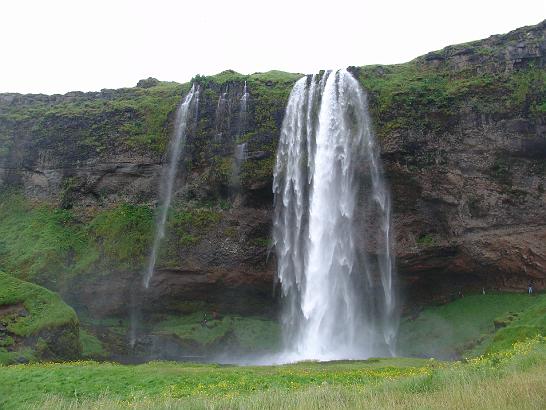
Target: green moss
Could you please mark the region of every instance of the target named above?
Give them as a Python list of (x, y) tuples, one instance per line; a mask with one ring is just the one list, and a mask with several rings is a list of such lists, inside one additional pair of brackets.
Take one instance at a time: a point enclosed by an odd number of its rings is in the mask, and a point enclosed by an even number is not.
[(461, 111), (471, 109), (477, 112), (496, 116), (500, 118), (518, 114), (535, 116), (540, 114), (546, 91), (546, 75), (544, 71), (531, 66), (521, 70), (507, 73), (477, 73), (473, 71), (453, 71), (444, 67), (436, 68), (428, 67), (418, 59), (405, 64), (386, 66), (366, 66), (359, 69), (360, 80), (369, 94), (372, 115), (380, 138), (396, 130), (407, 129), (425, 132), (449, 131), (456, 121)]
[[(189, 89), (189, 84), (182, 84), (162, 82), (155, 86), (147, 88), (128, 88), (116, 90), (104, 90), (100, 93), (79, 93), (71, 97), (48, 101), (37, 98), (29, 103), (3, 106), (0, 118), (6, 125), (17, 128), (22, 127), (31, 129), (32, 143), (38, 145), (45, 143), (55, 146), (66, 141), (65, 131), (69, 127), (72, 131), (72, 142), (80, 153), (93, 152), (100, 153), (121, 142), (136, 150), (152, 150), (162, 154), (167, 146), (169, 134), (167, 125), (169, 116), (175, 110), (181, 99), (183, 93)], [(74, 129), (74, 123), (81, 124)], [(61, 152), (67, 149), (59, 146)]]
[(82, 348), (82, 356), (86, 358), (99, 358), (106, 357), (107, 353), (104, 348), (102, 344), (98, 338), (84, 329), (80, 329), (80, 333), (79, 335)]
[(112, 209), (99, 212), (90, 222), (86, 229), (89, 237), (90, 253), (94, 251), (95, 255), (101, 257), (95, 258), (94, 263), (106, 270), (113, 267), (119, 270), (128, 269), (137, 269), (145, 263), (151, 242), (154, 222), (153, 213), (149, 207), (141, 205), (121, 204)]
[(451, 357), (462, 354), (481, 353), (489, 341), (495, 330), (494, 320), (511, 312), (524, 312), (535, 304), (535, 299), (523, 294), (487, 294), (485, 295), (470, 295), (445, 305), (425, 308), (414, 320), (407, 318), (401, 321), (399, 341), (399, 353), (403, 355), (410, 355), (440, 357)]
[[(1, 317), (3, 322), (11, 336), (2, 338), (2, 348), (0, 352), (0, 364), (22, 360), (29, 360), (39, 358), (74, 358), (80, 355), (80, 345), (78, 339), (78, 319), (73, 309), (64, 303), (57, 294), (37, 285), (22, 281), (4, 273), (0, 272), (0, 306), (13, 306), (17, 309), (22, 309), (17, 305), (22, 305), (23, 312)], [(9, 346), (9, 352), (4, 348)]]
[(64, 303), (58, 295), (48, 290), (37, 285), (22, 281), (4, 273), (0, 272), (0, 305), (10, 305), (22, 303), (28, 312), (27, 316), (17, 318), (14, 322), (10, 322), (7, 327), (9, 332), (22, 337), (26, 337), (47, 329), (68, 325), (78, 325), (78, 319), (73, 309)]
[(175, 208), (170, 211), (168, 222), (168, 229), (171, 234), (181, 238), (180, 241), (186, 244), (193, 244), (200, 238), (207, 233), (207, 231), (218, 224), (221, 218), (221, 212), (208, 208)]
[(430, 246), (434, 245), (434, 241), (435, 243), (433, 236), (430, 234), (423, 234), (417, 238), (417, 244), (419, 244), (421, 246)]
[(75, 211), (57, 208), (43, 203), (36, 204), (26, 200), (22, 195), (15, 191), (4, 191), (0, 203), (0, 217), (3, 221), (0, 225), (0, 269), (11, 272), (16, 276), (54, 287), (59, 286), (63, 280), (88, 273), (97, 274), (136, 268), (144, 264), (149, 250), (153, 227), (153, 212), (149, 207), (142, 205), (120, 204), (110, 209), (99, 210), (86, 222), (76, 217)]
[(220, 212), (209, 208), (176, 208), (171, 211), (169, 218), (169, 223), (172, 228), (180, 232), (193, 231), (200, 231), (205, 230), (218, 223), (221, 218)]
[(208, 174), (206, 177), (204, 182), (214, 185), (221, 186), (226, 186), (229, 184), (231, 176), (233, 172), (234, 160), (232, 156), (227, 157), (215, 157), (212, 161)]
[(79, 259), (87, 252), (86, 233), (77, 227), (77, 222), (70, 211), (60, 209), (56, 209), (46, 204), (40, 204), (36, 205), (25, 200), (23, 196), (16, 192), (3, 190), (0, 202), (0, 255), (0, 269), (10, 272), (17, 276), (38, 282), (55, 284), (61, 275), (69, 271), (76, 258), (82, 264), (85, 258)]
[(546, 295), (541, 295), (534, 297), (527, 296), (526, 304), (531, 304), (531, 306), (523, 311), (519, 314), (510, 320), (506, 321), (506, 325), (497, 331), (491, 341), (488, 345), (486, 351), (490, 353), (510, 349), (513, 343), (524, 340), (538, 335), (542, 336), (546, 336)]
[(510, 158), (503, 155), (496, 158), (494, 162), (491, 166), (489, 170), (490, 175), (499, 183), (507, 186), (511, 186), (512, 174), (512, 162)]
[(7, 336), (0, 339), (0, 348), (3, 348), (14, 345), (15, 341), (12, 336)]
[(221, 222), (221, 212), (216, 208), (194, 207), (190, 207), (175, 203), (169, 211), (166, 229), (166, 238), (160, 250), (159, 259), (158, 264), (165, 266), (178, 266), (180, 262), (182, 253), (189, 248), (196, 245), (213, 229)]
[(35, 351), (29, 347), (25, 347), (18, 350), (13, 351), (9, 351), (1, 347), (0, 348), (0, 366), (3, 365), (15, 363), (26, 363), (31, 362), (36, 360)]
[(272, 350), (279, 347), (280, 339), (280, 327), (277, 323), (267, 319), (235, 316), (225, 316), (214, 321), (209, 315), (206, 327), (202, 324), (203, 312), (198, 312), (189, 315), (169, 317), (161, 321), (154, 326), (154, 332), (158, 333), (175, 335), (183, 341), (191, 341), (205, 348), (224, 343), (229, 343), (230, 345), (246, 352)]
[(244, 187), (251, 187), (255, 182), (262, 183), (267, 183), (271, 181), (273, 170), (275, 165), (276, 157), (272, 154), (270, 157), (259, 160), (251, 161), (246, 161), (243, 165), (241, 171), (241, 182)]
[(272, 240), (269, 238), (255, 238), (250, 242), (256, 246), (264, 248), (268, 248), (272, 246)]

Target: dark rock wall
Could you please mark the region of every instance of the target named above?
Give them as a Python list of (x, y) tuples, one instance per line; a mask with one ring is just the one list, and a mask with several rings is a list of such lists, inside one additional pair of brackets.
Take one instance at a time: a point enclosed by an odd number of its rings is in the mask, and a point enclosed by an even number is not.
[[(407, 304), (448, 298), (460, 291), (522, 290), (532, 278), (537, 288), (545, 287), (546, 261), (546, 140), (544, 64), (544, 23), (499, 36), (430, 53), (405, 65), (353, 68), (369, 93), (370, 108), (381, 146), (386, 175), (392, 190), (397, 262), (401, 288)], [(154, 310), (190, 311), (204, 305), (221, 310), (255, 314), (273, 311), (275, 261), (269, 250), (272, 210), (271, 181), (277, 140), (291, 86), (299, 76), (275, 72), (246, 76), (228, 71), (212, 77), (195, 77), (200, 89), (198, 113), (189, 129), (185, 156), (181, 161), (174, 208), (197, 210), (208, 207), (214, 212), (183, 232), (172, 229), (146, 299), (146, 306)], [(189, 85), (151, 83), (144, 88), (68, 94), (64, 96), (0, 95), (0, 186), (21, 188), (28, 198), (72, 210), (85, 223), (85, 215), (126, 202), (154, 206), (175, 108)], [(102, 315), (125, 311), (131, 287), (141, 275), (140, 267), (133, 269), (115, 269), (103, 276), (88, 274), (76, 277), (64, 291), (69, 300)], [(246, 142), (249, 151), (237, 178), (233, 178), (235, 146)], [(243, 125), (239, 111), (244, 81), (250, 94), (247, 120)]]

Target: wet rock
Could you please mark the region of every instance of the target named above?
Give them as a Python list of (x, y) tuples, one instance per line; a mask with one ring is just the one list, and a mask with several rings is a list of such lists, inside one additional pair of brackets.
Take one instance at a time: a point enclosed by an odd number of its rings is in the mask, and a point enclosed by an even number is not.
[[(411, 301), (446, 301), (460, 290), (523, 290), (529, 278), (534, 278), (537, 290), (545, 287), (546, 257), (546, 198), (545, 194), (546, 126), (542, 117), (531, 114), (530, 107), (500, 117), (469, 103), (459, 111), (446, 113), (436, 109), (425, 112), (439, 124), (438, 129), (428, 129), (417, 122), (405, 130), (388, 130), (381, 139), (382, 159), (392, 194), (397, 267), (402, 294)], [(230, 195), (229, 175), (234, 145), (238, 137), (237, 114), (243, 83), (232, 82), (228, 84), (204, 86), (199, 105), (199, 122), (188, 136), (186, 156), (189, 171), (177, 176), (175, 200), (186, 204), (209, 203), (218, 208), (227, 202), (230, 208), (221, 211), (219, 224), (203, 234), (191, 246), (179, 247), (175, 259), (158, 265), (149, 291), (143, 297), (145, 310), (186, 312), (204, 307), (246, 314), (269, 313), (275, 311), (275, 257), (267, 242), (272, 228), (272, 173), (278, 133), (283, 117), (285, 100), (266, 100), (278, 104), (265, 129), (256, 126), (258, 119), (252, 87), (249, 105), (248, 156), (242, 170), (246, 175), (234, 201)], [(139, 150), (122, 143), (126, 126), (143, 120), (135, 111), (128, 107), (94, 116), (79, 115), (49, 115), (14, 126), (6, 121), (0, 123), (2, 135), (14, 135), (8, 156), (0, 158), (0, 185), (21, 187), (28, 198), (71, 208), (84, 221), (89, 210), (108, 209), (122, 202), (155, 205), (165, 154), (151, 150)], [(415, 60), (416, 66), (428, 70), (443, 69), (458, 77), (468, 72), (499, 74), (510, 73), (531, 65), (544, 68), (546, 48), (544, 37), (545, 21), (537, 25), (463, 46), (452, 46)], [(115, 268), (108, 272), (89, 272), (68, 283), (61, 291), (70, 302), (98, 316), (127, 313), (132, 289), (141, 282), (142, 271)], [(67, 100), (108, 101), (121, 90), (104, 90), (99, 93), (71, 93), (65, 96), (1, 94), (1, 111), (19, 104), (47, 104)], [(107, 137), (105, 149), (79, 143), (91, 139), (86, 131), (98, 130)], [(226, 110), (217, 122), (218, 93), (226, 93)], [(158, 83), (152, 78), (140, 81), (138, 87), (151, 87)], [(165, 122), (165, 135), (173, 124), (172, 112)], [(388, 66), (375, 69), (382, 76), (389, 72)], [(274, 81), (263, 82), (270, 90), (277, 86)], [(374, 253), (373, 238), (367, 248)], [(372, 112), (376, 107), (370, 98)]]

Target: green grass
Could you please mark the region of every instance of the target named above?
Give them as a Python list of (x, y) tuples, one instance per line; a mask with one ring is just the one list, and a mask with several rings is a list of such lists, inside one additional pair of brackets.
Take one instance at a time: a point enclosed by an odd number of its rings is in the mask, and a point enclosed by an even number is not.
[(418, 359), (374, 359), (367, 361), (322, 363), (306, 362), (290, 365), (263, 367), (249, 367), (185, 364), (158, 362), (135, 366), (116, 365), (107, 363), (82, 362), (76, 363), (18, 365), (0, 368), (0, 405), (7, 409), (22, 408), (96, 408), (107, 409), (128, 408), (149, 409), (200, 408), (216, 409), (235, 408), (490, 408), (506, 408), (506, 403), (517, 403), (518, 408), (542, 408), (546, 402), (543, 393), (546, 383), (546, 341), (541, 338), (519, 343), (505, 351), (464, 362), (445, 363)]
[(324, 383), (340, 385), (364, 384), (376, 382), (387, 377), (395, 378), (417, 374), (425, 374), (429, 368), (429, 361), (413, 359), (382, 359), (369, 362), (335, 363), (326, 364), (309, 362), (295, 365), (263, 367), (245, 367), (214, 365), (182, 364), (163, 362), (150, 363), (136, 366), (119, 365), (106, 363), (102, 364), (91, 362), (0, 367), (0, 406), (10, 407), (21, 403), (37, 402), (47, 393), (59, 394), (65, 397), (98, 397), (107, 391), (110, 396), (128, 400), (137, 392), (156, 397), (166, 396), (176, 398), (211, 395), (220, 397), (235, 394), (248, 394), (259, 390), (276, 389), (295, 390), (305, 386), (318, 386)]
[(83, 255), (87, 246), (85, 234), (76, 226), (74, 218), (71, 212), (54, 208), (46, 204), (34, 204), (25, 200), (23, 196), (16, 192), (3, 190), (0, 202), (0, 262), (0, 268), (19, 277), (43, 283), (55, 283), (57, 277), (69, 269), (70, 255)]
[(73, 309), (63, 302), (58, 295), (40, 286), (22, 281), (4, 273), (0, 272), (0, 306), (22, 303), (28, 312), (28, 316), (19, 318), (14, 322), (7, 325), (8, 330), (14, 334), (19, 336), (26, 337), (37, 333), (43, 330), (60, 326), (78, 324), (78, 319)]
[[(151, 242), (154, 223), (153, 211), (148, 206), (142, 205), (124, 204), (122, 203), (111, 209), (103, 210), (96, 215), (87, 226), (81, 227), (87, 232), (89, 240), (87, 249), (88, 255), (94, 255), (93, 262), (101, 267), (101, 271), (106, 273), (112, 269), (118, 270), (139, 269), (146, 261)], [(80, 271), (88, 267), (84, 265), (79, 270), (77, 265), (75, 271)]]
[(108, 354), (100, 340), (95, 336), (86, 330), (84, 329), (80, 329), (79, 335), (82, 348), (82, 356), (85, 358), (92, 358), (90, 359), (106, 357)]
[[(85, 215), (75, 209), (60, 209), (48, 203), (28, 200), (18, 190), (1, 190), (0, 208), (0, 269), (22, 279), (38, 283), (52, 289), (59, 289), (76, 277), (92, 280), (98, 276), (142, 269), (147, 260), (154, 229), (154, 210), (147, 205), (132, 204), (122, 202), (108, 207), (86, 210)], [(159, 264), (179, 266), (181, 251), (196, 244), (221, 221), (222, 214), (218, 206), (200, 207), (190, 207), (185, 204), (175, 204), (169, 212), (167, 239), (161, 249)]]
[(546, 93), (546, 73), (539, 68), (531, 66), (524, 69), (508, 73), (485, 73), (477, 74), (471, 71), (454, 71), (445, 67), (433, 68), (425, 66), (419, 58), (408, 63), (388, 66), (366, 66), (360, 68), (360, 80), (370, 96), (370, 107), (376, 129), (381, 138), (396, 130), (409, 129), (431, 132), (447, 132), (457, 123), (461, 111), (468, 109), (500, 118), (513, 116), (517, 113), (534, 118), (540, 118), (542, 107)]
[(182, 340), (194, 342), (205, 348), (217, 344), (229, 342), (234, 348), (248, 352), (273, 350), (279, 347), (280, 339), (280, 329), (279, 324), (271, 320), (259, 318), (232, 316), (228, 315), (216, 320), (211, 319), (209, 314), (207, 327), (202, 326), (203, 313), (198, 312), (193, 314), (180, 316), (171, 316), (157, 323), (153, 328), (154, 333), (175, 335)]
[(77, 216), (76, 211), (56, 208), (46, 203), (28, 201), (19, 191), (3, 190), (0, 204), (0, 269), (20, 278), (42, 284), (54, 289), (78, 275), (86, 276), (103, 274), (130, 269), (136, 269), (144, 264), (147, 257), (153, 226), (153, 211), (147, 206), (122, 203), (108, 209), (99, 209), (87, 220)]
[[(81, 93), (69, 99), (47, 102), (42, 99), (27, 99), (30, 103), (3, 106), (0, 118), (6, 125), (13, 124), (30, 125), (34, 143), (39, 144), (46, 140), (50, 145), (62, 144), (67, 123), (79, 122), (82, 126), (75, 130), (73, 143), (77, 145), (82, 153), (93, 152), (101, 154), (115, 143), (122, 143), (136, 150), (152, 150), (162, 154), (167, 146), (169, 134), (167, 129), (168, 115), (174, 111), (182, 96), (189, 88), (189, 84), (161, 82), (157, 85), (149, 88), (127, 88), (115, 90), (104, 90), (104, 94), (90, 93)], [(11, 144), (10, 138), (5, 134), (6, 143)], [(4, 153), (0, 151), (0, 156)]]
[(0, 271), (0, 307), (15, 305), (20, 305), (24, 308), (23, 315), (16, 313), (9, 313), (0, 317), (0, 321), (7, 329), (8, 333), (0, 334), (0, 365), (15, 362), (20, 360), (33, 361), (45, 357), (49, 358), (67, 355), (72, 358), (79, 353), (80, 347), (77, 340), (78, 319), (73, 309), (63, 302), (58, 295), (40, 286), (19, 280)]
[(536, 300), (530, 307), (515, 315), (509, 317), (505, 327), (500, 328), (494, 335), (491, 341), (487, 346), (487, 352), (498, 352), (509, 348), (515, 342), (539, 335), (546, 336), (546, 295), (543, 294), (536, 297), (528, 298)]
[(0, 366), (7, 364), (15, 363), (19, 360), (23, 359), (25, 361), (30, 362), (36, 360), (35, 353), (33, 349), (29, 347), (24, 347), (26, 348), (22, 348), (15, 350), (8, 350), (5, 348), (0, 348)]
[[(446, 357), (451, 357), (469, 354), (483, 353), (495, 332), (494, 320), (503, 317), (512, 312), (516, 313), (521, 312), (521, 318), (529, 317), (524, 326), (533, 319), (538, 321), (543, 320), (539, 312), (540, 308), (534, 306), (538, 303), (543, 307), (546, 302), (546, 294), (531, 298), (526, 294), (505, 294), (469, 295), (446, 305), (426, 307), (414, 320), (407, 318), (402, 321), (400, 327), (399, 348), (400, 354), (407, 355)], [(507, 337), (508, 342), (503, 347), (509, 347), (514, 340)], [(499, 331), (500, 336), (494, 336), (500, 338), (508, 329)]]

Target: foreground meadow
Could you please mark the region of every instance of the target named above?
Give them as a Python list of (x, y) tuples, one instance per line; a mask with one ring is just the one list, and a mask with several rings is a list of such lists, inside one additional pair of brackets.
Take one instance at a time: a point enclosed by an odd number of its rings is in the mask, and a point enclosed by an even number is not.
[(0, 407), (8, 409), (149, 409), (300, 408), (514, 408), (524, 409), (544, 408), (546, 404), (546, 339), (541, 336), (513, 344), (510, 349), (463, 361), (449, 362), (421, 359), (373, 359), (365, 361), (320, 363), (308, 362), (289, 365), (248, 367), (157, 362), (133, 366), (106, 363), (86, 362), (15, 365), (0, 367)]

